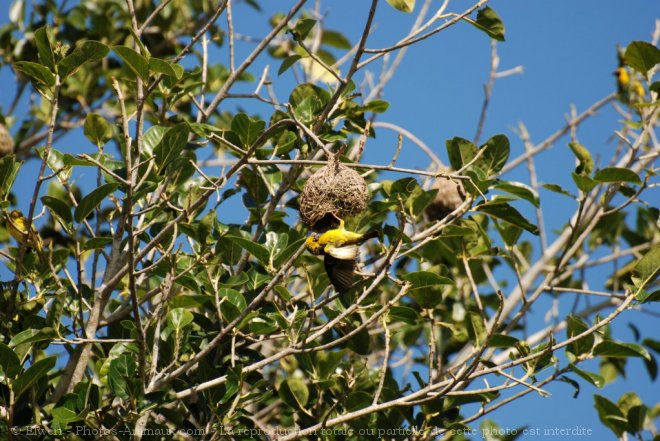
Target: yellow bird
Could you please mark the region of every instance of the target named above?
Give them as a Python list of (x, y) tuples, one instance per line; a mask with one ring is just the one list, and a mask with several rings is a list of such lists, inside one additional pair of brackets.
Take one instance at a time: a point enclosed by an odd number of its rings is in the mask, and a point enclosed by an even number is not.
[(378, 237), (378, 232), (374, 231), (370, 231), (364, 234), (352, 232), (345, 229), (343, 220), (339, 219), (339, 224), (336, 228), (330, 229), (321, 234), (315, 233), (308, 237), (305, 243), (307, 248), (313, 255), (324, 255), (324, 267), (332, 284), (339, 293), (343, 293), (349, 290), (353, 284), (353, 279), (358, 252), (358, 246), (370, 238)]
[(5, 223), (8, 231), (19, 243), (24, 245), (29, 249), (35, 249), (40, 255), (43, 249), (43, 245), (40, 237), (33, 225), (30, 225), (30, 229), (28, 233), (27, 229), (28, 221), (19, 210), (14, 210), (8, 213), (4, 212)]
[(641, 82), (632, 76), (628, 70), (623, 66), (621, 66), (615, 70), (614, 74), (617, 80), (617, 91), (622, 102), (629, 104), (634, 102), (643, 101), (645, 97), (645, 90)]

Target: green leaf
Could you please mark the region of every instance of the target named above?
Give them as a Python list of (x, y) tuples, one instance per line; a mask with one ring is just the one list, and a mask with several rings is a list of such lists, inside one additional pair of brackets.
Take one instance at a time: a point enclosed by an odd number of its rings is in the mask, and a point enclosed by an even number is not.
[(192, 313), (185, 308), (174, 308), (169, 311), (169, 313), (167, 317), (169, 322), (177, 333), (179, 333), (192, 322), (194, 318)]
[(41, 199), (42, 203), (51, 210), (51, 214), (56, 218), (58, 218), (61, 220), (64, 227), (68, 228), (72, 222), (73, 218), (69, 204), (55, 197), (47, 196), (43, 196)]
[(73, 394), (67, 394), (63, 399), (59, 401), (65, 403), (54, 408), (53, 407), (52, 413), (54, 422), (53, 426), (62, 429), (67, 427), (68, 423), (72, 422), (80, 418), (75, 410), (75, 404), (73, 401), (76, 396)]
[(111, 361), (107, 376), (110, 389), (119, 397), (126, 400), (132, 397), (131, 396), (130, 379), (132, 379), (137, 368), (136, 363), (132, 356), (128, 354), (123, 354)]
[(112, 243), (113, 241), (112, 237), (106, 237), (98, 236), (88, 240), (83, 244), (82, 249), (85, 250), (100, 249), (104, 248)]
[(523, 230), (519, 227), (515, 225), (511, 224), (507, 222), (497, 223), (496, 225), (497, 229), (501, 236), (507, 246), (511, 247), (517, 243)]
[(293, 256), (297, 250), (301, 247), (305, 240), (305, 238), (301, 238), (290, 244), (285, 248), (278, 254), (276, 256), (273, 262), (274, 268), (279, 268)]
[(402, 279), (411, 283), (410, 292), (421, 307), (425, 309), (431, 309), (443, 301), (439, 287), (442, 285), (453, 284), (455, 283), (450, 279), (428, 271), (419, 271), (404, 275)]
[(15, 155), (8, 155), (0, 158), (0, 200), (4, 201), (10, 193), (12, 187), (21, 165), (15, 159)]
[[(62, 161), (64, 165), (69, 166), (97, 166), (92, 162), (88, 160), (80, 158), (66, 152), (62, 157)], [(97, 154), (92, 154), (91, 157), (98, 157), (100, 160), (103, 157)]]
[(274, 287), (274, 289), (278, 295), (287, 302), (292, 298), (291, 294), (286, 287), (285, 287), (281, 285), (278, 285)]
[(82, 222), (105, 198), (116, 190), (120, 185), (116, 183), (108, 183), (97, 188), (82, 199), (74, 212), (74, 218), (76, 222)]
[(13, 382), (13, 389), (16, 399), (32, 385), (51, 370), (56, 365), (57, 356), (51, 356), (35, 362)]
[(574, 399), (578, 397), (580, 392), (580, 383), (566, 376), (560, 376), (557, 380), (562, 381), (568, 383), (574, 387), (575, 389), (573, 396)]
[(618, 407), (624, 415), (628, 413), (632, 408), (643, 404), (639, 396), (634, 392), (627, 392), (621, 395), (617, 401), (617, 405)]
[(49, 340), (55, 337), (56, 335), (52, 328), (44, 328), (42, 329), (28, 329), (17, 334), (10, 340), (9, 345), (10, 348), (15, 348), (21, 345), (40, 341)]
[(627, 182), (635, 184), (641, 184), (642, 182), (638, 174), (629, 169), (613, 167), (608, 167), (597, 171), (594, 176), (594, 181), (603, 183), (606, 182)]
[(331, 30), (323, 29), (322, 34), (321, 43), (338, 49), (351, 50), (352, 46), (349, 40), (342, 34), (336, 31)]
[[(594, 406), (598, 412), (599, 418), (603, 424), (609, 428), (619, 437), (626, 431), (627, 422), (619, 408), (605, 397), (595, 394), (594, 397)], [(622, 425), (621, 421), (626, 423)]]
[(38, 54), (41, 61), (51, 72), (55, 70), (55, 61), (51, 43), (47, 32), (47, 28), (45, 26), (38, 29), (34, 32), (35, 43), (37, 47)]
[(266, 316), (261, 315), (253, 318), (249, 322), (248, 326), (251, 333), (258, 335), (265, 335), (270, 334), (278, 330), (277, 323), (273, 320)]
[(387, 1), (391, 6), (400, 11), (404, 12), (409, 13), (413, 11), (415, 6), (415, 0), (387, 0)]
[(370, 394), (365, 391), (361, 390), (357, 390), (349, 393), (346, 399), (346, 410), (353, 412), (368, 407), (371, 403), (373, 398)]
[(13, 349), (15, 354), (21, 362), (25, 359), (27, 354), (32, 347), (32, 342), (41, 340), (52, 339), (54, 336), (51, 328), (44, 328), (44, 332), (36, 329), (28, 329), (15, 335), (9, 343), (9, 347)]
[(170, 128), (163, 126), (154, 125), (145, 132), (143, 136), (143, 152), (147, 155), (151, 156), (158, 145), (162, 140), (164, 136), (170, 129)]
[(591, 154), (587, 148), (581, 144), (576, 142), (569, 142), (568, 145), (573, 152), (573, 153), (578, 160), (578, 165), (575, 169), (575, 173), (579, 175), (590, 175), (594, 167), (594, 161), (591, 157)]
[(639, 289), (635, 295), (636, 299), (641, 303), (660, 302), (660, 290), (652, 291), (654, 292), (649, 292), (643, 289)]
[(74, 50), (71, 54), (60, 60), (57, 66), (60, 77), (64, 78), (73, 74), (85, 63), (100, 60), (104, 58), (108, 54), (109, 50), (106, 45), (97, 41), (91, 41), (86, 41)]
[(242, 367), (240, 365), (233, 368), (230, 367), (227, 376), (227, 380), (225, 384), (225, 392), (219, 402), (223, 404), (227, 402), (232, 399), (238, 391), (242, 383), (241, 378), (241, 371)]
[(389, 102), (384, 100), (373, 100), (365, 104), (365, 109), (374, 113), (384, 113), (389, 107)]
[(650, 360), (650, 355), (644, 347), (637, 344), (616, 342), (611, 340), (604, 340), (595, 346), (593, 353), (596, 356), (613, 357), (617, 358), (636, 357), (640, 357)]
[(153, 152), (156, 158), (156, 164), (160, 173), (163, 175), (164, 171), (171, 162), (180, 157), (181, 153), (187, 144), (189, 129), (187, 123), (180, 123), (168, 130), (163, 136), (161, 140), (155, 148)]
[(476, 155), (478, 151), (475, 145), (471, 142), (465, 139), (458, 137), (456, 137), (446, 141), (446, 146), (450, 163), (454, 170), (458, 170), (471, 161)]
[(649, 87), (649, 91), (654, 92), (660, 94), (660, 81), (654, 81)]
[(215, 134), (220, 135), (225, 131), (211, 124), (206, 123), (188, 122), (191, 131), (196, 135), (201, 138), (209, 137)]
[(320, 378), (325, 379), (333, 375), (336, 371), (336, 369), (341, 362), (346, 352), (345, 350), (340, 350), (338, 351), (321, 351), (315, 353), (316, 363), (317, 370)]
[(492, 335), (488, 342), (488, 347), (505, 348), (513, 347), (519, 340), (513, 336), (502, 334), (497, 333)]
[(487, 330), (483, 318), (479, 313), (470, 311), (468, 315), (469, 322), (467, 328), (470, 339), (474, 341), (476, 347), (482, 347), (486, 339), (487, 335)]
[(0, 366), (6, 377), (12, 379), (18, 375), (21, 371), (21, 363), (19, 358), (13, 350), (8, 346), (1, 342), (0, 343)]
[(639, 291), (643, 289), (648, 285), (654, 282), (660, 273), (660, 247), (655, 246), (651, 248), (636, 264), (632, 273), (632, 281)]
[(466, 17), (464, 19), (486, 33), (492, 38), (498, 41), (505, 41), (505, 28), (503, 23), (495, 11), (488, 6), (478, 11), (476, 21)]
[(108, 142), (113, 136), (112, 126), (108, 123), (106, 119), (99, 115), (92, 113), (86, 115), (84, 126), (84, 135), (93, 143), (98, 146), (101, 146)]
[(574, 172), (579, 175), (590, 175), (593, 169), (594, 163), (590, 153), (588, 149), (582, 145), (576, 142), (570, 142), (569, 146), (578, 160), (579, 163)]
[(279, 394), (281, 399), (286, 403), (292, 406), (296, 406), (304, 409), (309, 397), (309, 390), (303, 379), (297, 378), (292, 378), (288, 378), (280, 384)]
[(647, 416), (648, 409), (645, 405), (641, 404), (630, 408), (627, 413), (627, 419), (631, 429), (633, 433), (641, 433), (644, 429), (644, 423)]
[(569, 368), (578, 375), (593, 385), (599, 388), (603, 388), (605, 381), (603, 377), (597, 374), (582, 370), (572, 363), (569, 364)]
[(482, 204), (475, 207), (476, 210), (505, 221), (524, 229), (535, 235), (539, 234), (538, 227), (532, 224), (526, 219), (514, 208), (508, 204), (504, 203), (505, 204)]
[(509, 157), (509, 153), (510, 149), (509, 144), (509, 138), (503, 135), (495, 135), (487, 141), (481, 148), (479, 159), (475, 162), (475, 166), (481, 168), (486, 176), (487, 177), (495, 175), (501, 171)]
[(388, 316), (391, 322), (403, 322), (410, 325), (414, 325), (418, 323), (419, 319), (419, 314), (415, 309), (405, 306), (392, 306), (388, 312)]
[(476, 392), (463, 395), (447, 397), (446, 406), (448, 408), (454, 407), (462, 404), (475, 403), (489, 403), (496, 399), (500, 394), (497, 392)]
[(634, 41), (627, 46), (624, 56), (625, 62), (631, 67), (646, 77), (649, 71), (657, 64), (660, 63), (660, 50), (652, 44), (642, 41)]
[[(551, 349), (553, 337), (550, 335), (550, 341), (542, 343), (531, 349), (531, 354), (541, 354), (540, 356), (529, 361), (525, 364), (527, 371), (530, 375), (541, 371), (547, 367), (550, 366), (553, 358), (553, 354)], [(523, 342), (519, 342), (518, 348), (520, 348), (520, 343)]]
[(303, 83), (295, 88), (291, 93), (289, 99), (290, 103), (294, 109), (302, 103), (307, 97), (312, 96), (316, 96), (319, 100), (322, 106), (326, 105), (330, 99), (330, 94), (325, 90), (319, 87), (309, 83)]
[(48, 68), (37, 63), (26, 61), (15, 62), (13, 66), (15, 69), (23, 73), (31, 78), (35, 81), (44, 85), (48, 87), (53, 87), (55, 84), (55, 76)]
[[(589, 353), (593, 347), (595, 339), (593, 334), (588, 334), (569, 345), (566, 350), (574, 355), (576, 358), (582, 355)], [(588, 330), (589, 326), (580, 318), (570, 314), (567, 318), (567, 328), (566, 330), (567, 338), (571, 338)]]
[(538, 193), (532, 188), (524, 184), (517, 182), (512, 182), (502, 181), (497, 183), (494, 187), (500, 190), (505, 192), (516, 196), (531, 203), (538, 208), (540, 205), (540, 199)]
[(297, 119), (303, 123), (307, 125), (311, 124), (314, 120), (316, 115), (324, 108), (320, 101), (318, 97), (313, 95), (305, 98), (299, 105), (294, 108), (294, 112)]
[(589, 192), (598, 184), (586, 175), (580, 175), (572, 171), (572, 177), (578, 189), (584, 193)]
[[(355, 334), (351, 336), (347, 344), (347, 347), (356, 353), (360, 355), (366, 356), (371, 353), (371, 340), (368, 329), (364, 328)], [(344, 333), (340, 331), (343, 335)], [(357, 323), (354, 324), (357, 326)]]
[(240, 292), (229, 288), (219, 288), (220, 308), (222, 313), (226, 320), (230, 322), (237, 318), (243, 310), (245, 310), (247, 306), (246, 300)]
[(287, 70), (300, 59), (303, 58), (301, 55), (292, 55), (285, 58), (283, 62), (281, 64), (278, 70), (278, 76), (285, 72)]
[[(436, 196), (437, 192), (435, 189), (429, 190), (423, 190), (415, 181), (413, 185), (407, 187), (411, 190), (406, 194), (402, 195), (405, 199), (404, 207), (407, 212), (415, 216), (422, 214), (424, 209), (433, 201)], [(396, 191), (396, 182), (392, 189)]]
[(316, 24), (316, 20), (308, 18), (304, 18), (297, 21), (296, 25), (292, 31), (293, 35), (296, 40), (304, 40)]
[(247, 251), (253, 256), (260, 262), (265, 265), (269, 265), (269, 252), (266, 247), (249, 239), (238, 236), (231, 235), (227, 235), (225, 238)]
[(243, 147), (248, 148), (254, 143), (263, 132), (265, 128), (265, 122), (261, 120), (254, 120), (244, 113), (239, 113), (232, 118), (231, 129), (240, 139)]
[(240, 260), (242, 252), (242, 248), (226, 237), (228, 236), (224, 236), (219, 238), (217, 242), (215, 247), (216, 253), (222, 257), (224, 262), (226, 262), (231, 265), (235, 265)]
[(149, 79), (149, 60), (131, 48), (124, 46), (113, 46), (113, 50), (135, 74), (145, 81)]
[(175, 80), (180, 80), (183, 74), (183, 69), (180, 65), (172, 64), (164, 60), (157, 58), (151, 57), (148, 61), (148, 66), (150, 71), (156, 72), (177, 79)]
[(555, 193), (562, 194), (570, 197), (576, 200), (576, 196), (575, 196), (560, 186), (556, 184), (542, 184), (542, 187), (546, 189)]

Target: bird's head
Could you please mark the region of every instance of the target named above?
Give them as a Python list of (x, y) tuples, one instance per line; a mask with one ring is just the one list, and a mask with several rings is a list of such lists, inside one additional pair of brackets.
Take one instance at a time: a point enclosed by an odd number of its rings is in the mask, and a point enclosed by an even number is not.
[(322, 246), (319, 242), (319, 234), (315, 233), (313, 234), (307, 238), (305, 244), (308, 250), (313, 254), (317, 255), (321, 254), (322, 250)]
[(12, 220), (17, 220), (22, 218), (22, 215), (20, 211), (18, 210), (12, 210), (9, 215)]
[(627, 70), (623, 67), (620, 67), (615, 70), (613, 74), (622, 84), (626, 84), (628, 83), (630, 78)]

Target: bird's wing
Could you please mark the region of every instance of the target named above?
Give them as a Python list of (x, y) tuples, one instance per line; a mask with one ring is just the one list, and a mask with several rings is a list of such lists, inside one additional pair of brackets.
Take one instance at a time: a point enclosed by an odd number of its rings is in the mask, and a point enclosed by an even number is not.
[(353, 284), (354, 278), (354, 273), (356, 261), (353, 259), (348, 260), (346, 259), (339, 259), (334, 257), (330, 254), (326, 254), (324, 258), (324, 266), (330, 280), (337, 292), (344, 293), (348, 291)]
[(357, 258), (359, 249), (357, 245), (352, 245), (340, 247), (335, 247), (331, 245), (325, 246), (325, 252), (333, 257), (337, 259), (344, 260), (354, 260)]

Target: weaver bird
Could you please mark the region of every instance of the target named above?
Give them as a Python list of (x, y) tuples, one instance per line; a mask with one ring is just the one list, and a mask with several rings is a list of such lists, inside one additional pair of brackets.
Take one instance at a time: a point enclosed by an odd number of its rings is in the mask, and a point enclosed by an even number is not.
[(641, 82), (634, 77), (624, 66), (620, 66), (615, 70), (614, 74), (617, 80), (617, 91), (622, 102), (628, 104), (643, 101), (645, 96), (645, 90)]
[(30, 225), (30, 230), (27, 229), (28, 224), (27, 220), (19, 210), (14, 210), (8, 213), (4, 212), (5, 223), (8, 231), (19, 243), (24, 245), (29, 249), (35, 249), (40, 256), (43, 249), (43, 245), (40, 237), (33, 225)]
[(308, 237), (305, 243), (307, 248), (313, 255), (324, 255), (324, 267), (332, 284), (338, 292), (343, 294), (349, 290), (353, 284), (353, 279), (358, 252), (358, 246), (367, 240), (379, 236), (378, 232), (374, 231), (370, 231), (364, 234), (352, 232), (345, 229), (343, 220), (339, 219), (339, 224), (336, 228), (330, 229), (321, 234), (315, 233)]

